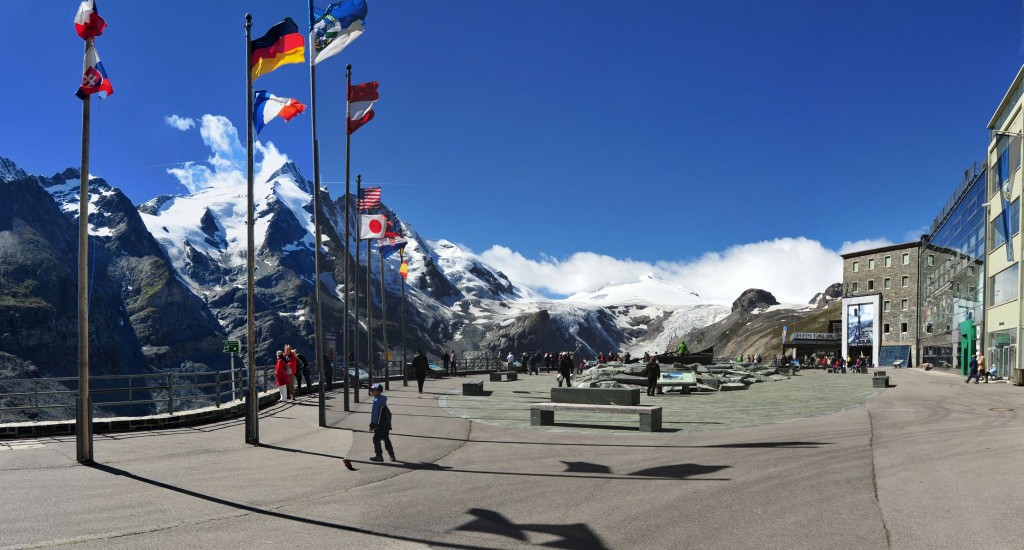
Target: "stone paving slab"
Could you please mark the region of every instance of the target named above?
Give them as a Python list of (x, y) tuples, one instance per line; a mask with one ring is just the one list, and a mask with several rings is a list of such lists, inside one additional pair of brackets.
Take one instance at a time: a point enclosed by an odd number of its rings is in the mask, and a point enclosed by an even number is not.
[[(863, 405), (865, 401), (887, 390), (872, 388), (872, 376), (861, 374), (831, 374), (810, 369), (783, 381), (754, 383), (747, 391), (681, 394), (674, 392), (652, 397), (642, 393), (640, 405), (663, 407), (663, 431), (689, 432), (723, 430), (768, 424), (828, 414)], [(523, 376), (516, 382), (485, 384), (485, 396), (463, 396), (460, 389), (450, 391), (439, 400), (440, 406), (452, 415), (498, 426), (530, 428), (529, 404), (550, 400), (550, 388), (557, 385), (554, 374), (542, 374), (538, 376)], [(557, 431), (574, 431), (598, 433), (640, 433), (635, 419), (619, 415), (562, 412), (557, 417), (555, 426), (535, 426), (531, 429)]]

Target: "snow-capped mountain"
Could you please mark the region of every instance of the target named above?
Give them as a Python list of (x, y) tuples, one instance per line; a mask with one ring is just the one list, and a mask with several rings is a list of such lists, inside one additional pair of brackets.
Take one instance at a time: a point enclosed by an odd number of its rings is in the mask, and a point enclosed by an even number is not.
[(575, 294), (566, 299), (570, 302), (583, 303), (604, 306), (627, 304), (656, 304), (665, 306), (701, 304), (703, 301), (697, 293), (681, 285), (670, 283), (652, 273), (646, 273), (633, 282), (607, 286), (593, 292), (583, 292)]

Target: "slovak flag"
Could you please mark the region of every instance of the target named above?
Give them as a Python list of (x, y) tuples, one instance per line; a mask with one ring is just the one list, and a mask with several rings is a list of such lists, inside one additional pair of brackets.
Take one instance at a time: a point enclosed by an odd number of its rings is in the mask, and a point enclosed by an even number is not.
[(74, 21), (76, 32), (83, 39), (87, 40), (101, 35), (106, 26), (105, 22), (99, 15), (94, 0), (83, 0), (80, 5)]
[(379, 95), (377, 91), (379, 82), (369, 82), (348, 87), (348, 111), (347, 134), (351, 134), (374, 117), (374, 112), (372, 108), (375, 101), (379, 99)]
[(360, 224), (359, 239), (370, 239), (375, 238), (379, 239), (385, 237), (386, 227), (387, 221), (385, 216), (381, 214), (376, 214), (372, 215), (366, 214), (360, 214)]
[(287, 122), (305, 110), (306, 106), (295, 99), (283, 98), (271, 94), (265, 90), (256, 90), (252, 117), (255, 133), (258, 134), (263, 128), (268, 123), (274, 118), (279, 116)]
[(84, 100), (90, 95), (98, 92), (102, 94), (101, 98), (112, 95), (114, 91), (99, 57), (98, 53), (93, 45), (89, 44), (86, 50), (84, 61), (84, 66), (82, 84), (75, 95)]

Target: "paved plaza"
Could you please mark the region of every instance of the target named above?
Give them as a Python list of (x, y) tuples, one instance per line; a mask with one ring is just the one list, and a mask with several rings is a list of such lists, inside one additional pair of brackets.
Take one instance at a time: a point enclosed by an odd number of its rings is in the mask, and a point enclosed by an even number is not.
[(1024, 491), (1024, 423), (1020, 414), (1024, 389), (1004, 383), (968, 385), (957, 375), (913, 369), (890, 371), (894, 388), (873, 389), (870, 375), (806, 373), (787, 381), (756, 384), (747, 391), (644, 397), (642, 403), (664, 406), (664, 432), (640, 434), (631, 415), (559, 415), (553, 427), (529, 427), (528, 403), (544, 400), (554, 375), (484, 384), (489, 396), (462, 397), (461, 379), (428, 381), (424, 395), (393, 381), (390, 395), (398, 462), (370, 463), (369, 402), (353, 403), (351, 413), (330, 412), (332, 427), (317, 427), (317, 404), (312, 396), (274, 405), (261, 412), (260, 447), (245, 445), (242, 419), (196, 427), (96, 436), (94, 466), (77, 464), (73, 436), (0, 442), (0, 548), (240, 548), (282, 546), (293, 548), (575, 548), (864, 549), (1021, 548), (1019, 522)]

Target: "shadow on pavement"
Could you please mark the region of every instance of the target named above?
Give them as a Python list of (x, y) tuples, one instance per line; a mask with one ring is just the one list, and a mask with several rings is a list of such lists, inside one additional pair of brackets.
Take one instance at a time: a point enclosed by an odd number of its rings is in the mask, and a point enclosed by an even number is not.
[[(500, 513), (491, 510), (472, 508), (467, 511), (474, 519), (456, 528), (456, 530), (484, 533), (513, 539), (522, 543), (546, 547), (570, 549), (608, 550), (608, 548), (596, 533), (585, 524), (515, 524)], [(535, 539), (556, 537), (546, 542)]]
[(137, 475), (121, 469), (96, 463), (86, 465), (100, 472), (122, 477), (187, 496), (207, 501), (256, 514), (302, 523), (309, 525), (389, 539), (425, 544), (436, 547), (440, 547), (477, 550), (479, 546), (433, 541), (419, 538), (383, 533), (383, 532), (303, 517), (265, 509), (216, 497)]
[[(371, 466), (379, 466), (411, 470), (434, 471), (449, 473), (476, 474), (507, 476), (553, 478), (576, 479), (623, 480), (638, 481), (637, 476), (653, 481), (665, 481), (689, 479), (693, 476), (716, 472), (730, 467), (722, 465), (707, 465), (691, 464), (669, 465), (642, 470), (623, 475), (614, 474), (607, 466), (589, 463), (572, 463), (561, 461), (569, 467), (562, 473), (530, 472), (499, 470), (482, 470), (458, 468), (431, 463), (398, 461), (394, 462), (375, 462), (348, 458), (350, 463)], [(692, 481), (729, 481), (731, 478), (697, 478)]]

